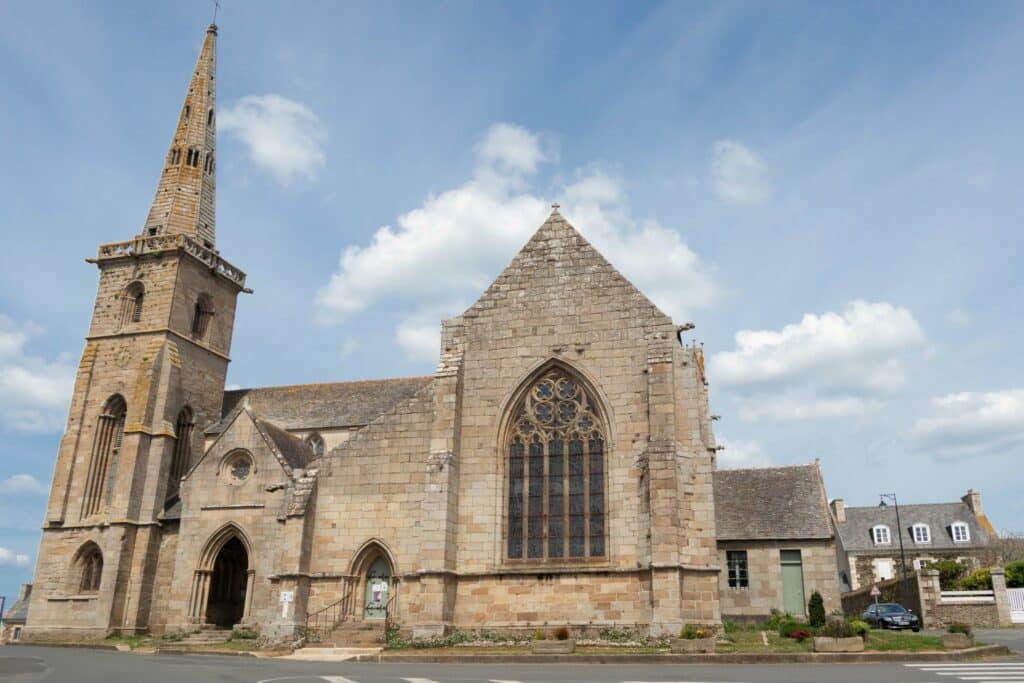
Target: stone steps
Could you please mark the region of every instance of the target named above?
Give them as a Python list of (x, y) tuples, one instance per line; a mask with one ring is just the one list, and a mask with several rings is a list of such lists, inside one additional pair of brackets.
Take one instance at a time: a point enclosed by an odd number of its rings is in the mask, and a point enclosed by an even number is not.
[(385, 642), (384, 621), (347, 621), (339, 625), (318, 644), (323, 647), (347, 648), (380, 646)]
[(219, 644), (227, 641), (231, 634), (231, 629), (221, 629), (203, 629), (190, 635), (179, 643), (183, 646), (190, 646)]

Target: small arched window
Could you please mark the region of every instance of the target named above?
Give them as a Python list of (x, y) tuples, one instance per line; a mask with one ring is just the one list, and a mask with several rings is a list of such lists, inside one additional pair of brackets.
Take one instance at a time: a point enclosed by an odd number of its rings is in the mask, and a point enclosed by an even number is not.
[(540, 374), (525, 390), (511, 409), (503, 450), (507, 461), (507, 517), (505, 553), (508, 560), (560, 561), (604, 557), (606, 553), (605, 496), (605, 429), (592, 394), (578, 378), (559, 365)]
[(185, 123), (187, 125), (190, 114), (190, 107), (189, 105), (185, 105), (183, 113), (183, 120)]
[(325, 445), (322, 437), (318, 432), (314, 432), (307, 436), (305, 440), (307, 445), (312, 453), (314, 458), (318, 458), (323, 457)]
[(212, 108), (208, 110), (207, 122), (207, 126), (212, 126), (214, 121), (214, 109)]
[(79, 572), (79, 592), (84, 593), (93, 593), (98, 592), (101, 583), (103, 568), (103, 560), (102, 553), (96, 544), (90, 542), (81, 548), (77, 555), (77, 564)]
[(885, 525), (877, 525), (872, 528), (872, 537), (874, 545), (887, 545), (891, 543), (891, 536), (889, 527)]
[(201, 338), (205, 337), (210, 321), (213, 317), (214, 311), (211, 297), (208, 294), (204, 293), (199, 295), (195, 304), (192, 325), (192, 334), (194, 337)]
[(180, 154), (181, 150), (178, 148), (174, 148), (171, 153), (171, 159), (170, 161), (172, 165), (177, 165), (180, 161)]
[(968, 525), (962, 522), (954, 522), (951, 526), (953, 541), (957, 543), (965, 543), (970, 542), (970, 531)]
[(141, 321), (143, 309), (145, 289), (143, 284), (138, 281), (134, 281), (127, 286), (123, 292), (120, 319), (121, 325), (125, 325), (129, 323), (137, 323)]
[(930, 528), (927, 524), (920, 523), (912, 525), (912, 533), (914, 542), (918, 544), (927, 544), (931, 542)]
[(191, 444), (194, 425), (194, 417), (190, 408), (186, 405), (178, 414), (175, 429), (175, 448), (168, 477), (167, 498), (170, 499), (179, 493), (181, 478), (187, 473), (191, 460)]
[(123, 438), (127, 408), (125, 401), (120, 395), (115, 394), (108, 399), (97, 422), (92, 454), (86, 482), (83, 509), (83, 518), (100, 512), (105, 489), (109, 498), (112, 492), (113, 479), (115, 478), (117, 462)]

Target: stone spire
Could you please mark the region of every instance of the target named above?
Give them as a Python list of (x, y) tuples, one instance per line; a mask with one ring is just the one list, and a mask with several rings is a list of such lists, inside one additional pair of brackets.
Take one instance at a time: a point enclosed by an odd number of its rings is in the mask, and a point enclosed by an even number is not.
[(159, 182), (156, 194), (141, 234), (145, 236), (167, 233), (189, 235), (212, 249), (215, 243), (215, 148), (216, 132), (215, 109), (216, 91), (215, 74), (217, 25), (211, 24), (208, 28), (184, 101)]

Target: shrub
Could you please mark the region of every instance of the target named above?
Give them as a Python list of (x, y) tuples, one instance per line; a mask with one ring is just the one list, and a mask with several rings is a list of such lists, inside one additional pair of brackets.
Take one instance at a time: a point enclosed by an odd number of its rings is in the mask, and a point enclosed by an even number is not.
[(975, 590), (992, 590), (992, 582), (990, 570), (986, 568), (976, 570), (969, 575), (960, 579), (960, 587), (964, 590), (970, 591)]
[(554, 635), (556, 640), (564, 641), (569, 639), (570, 635), (569, 629), (565, 626), (561, 626), (555, 630)]
[(770, 613), (770, 617), (761, 625), (761, 630), (771, 631), (772, 630), (777, 630), (783, 621), (792, 620), (792, 618), (787, 614), (785, 616), (776, 609), (772, 608)]
[(867, 622), (859, 619), (854, 619), (849, 622), (850, 626), (856, 634), (862, 637), (866, 637), (870, 633), (871, 627)]
[(544, 640), (544, 634), (542, 630), (540, 628), (536, 628), (533, 635), (533, 639), (536, 640)]
[(953, 560), (941, 560), (928, 563), (927, 569), (935, 570), (939, 572), (940, 576), (940, 587), (944, 590), (954, 590), (959, 586), (959, 581), (967, 570), (966, 566)]
[(824, 625), (826, 620), (826, 616), (823, 599), (821, 595), (818, 591), (814, 591), (808, 603), (808, 612), (809, 622), (811, 626), (816, 628)]
[(242, 627), (236, 627), (230, 634), (229, 640), (249, 640), (258, 638), (258, 634), (254, 631), (250, 629)]
[(843, 621), (831, 621), (818, 629), (818, 635), (825, 637), (836, 638), (843, 638), (854, 637), (858, 635), (850, 623)]
[(1024, 559), (1019, 561), (1011, 562), (1005, 566), (1005, 575), (1007, 587), (1012, 588), (1024, 588)]
[(723, 628), (724, 632), (728, 634), (732, 634), (737, 632), (741, 629), (736, 623), (730, 620), (724, 620), (723, 624)]
[(679, 635), (680, 639), (689, 640), (709, 638), (714, 634), (713, 630), (707, 628), (699, 627), (692, 625), (685, 625), (681, 630)]
[(959, 622), (953, 622), (947, 627), (947, 632), (952, 634), (955, 633), (961, 633), (967, 635), (971, 635), (971, 629), (970, 625), (965, 623)]
[(801, 642), (813, 635), (811, 631), (805, 628), (801, 628), (790, 633), (788, 637), (796, 640), (799, 642)]
[(778, 633), (780, 637), (786, 638), (791, 637), (791, 634), (797, 631), (804, 629), (804, 625), (797, 622), (790, 617), (788, 619), (784, 619), (778, 626)]

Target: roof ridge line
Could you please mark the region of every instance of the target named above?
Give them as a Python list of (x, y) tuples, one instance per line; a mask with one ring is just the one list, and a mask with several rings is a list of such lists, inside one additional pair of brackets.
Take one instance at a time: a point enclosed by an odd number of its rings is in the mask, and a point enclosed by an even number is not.
[(280, 385), (269, 385), (249, 387), (241, 387), (237, 389), (225, 390), (225, 393), (234, 392), (252, 391), (272, 389), (287, 389), (305, 387), (324, 386), (328, 386), (344, 384), (352, 384), (417, 380), (421, 379), (426, 380), (432, 379), (433, 375), (419, 375), (413, 376), (392, 377), (375, 379), (347, 380), (290, 384)]

